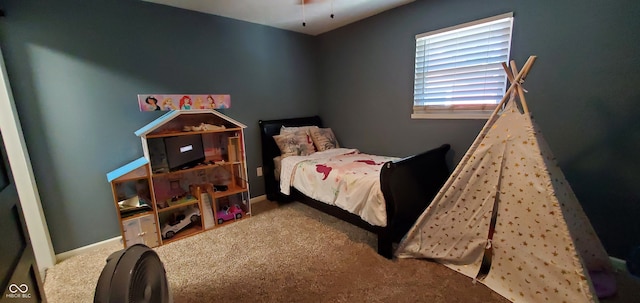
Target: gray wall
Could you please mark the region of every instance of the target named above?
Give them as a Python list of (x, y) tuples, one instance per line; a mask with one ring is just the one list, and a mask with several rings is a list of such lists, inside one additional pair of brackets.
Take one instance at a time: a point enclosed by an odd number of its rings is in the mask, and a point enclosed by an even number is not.
[(470, 0), (418, 1), (314, 38), (253, 24), (136, 1), (50, 1), (0, 0), (7, 17), (0, 18), (0, 41), (56, 253), (117, 236), (119, 232), (106, 173), (142, 155), (140, 140), (132, 133), (159, 115), (138, 112), (135, 101), (138, 93), (231, 93), (233, 107), (224, 113), (248, 125), (246, 140), (252, 196), (264, 194), (262, 179), (255, 177), (255, 167), (261, 166), (257, 120), (321, 114), (326, 124), (336, 129), (338, 139), (345, 145), (378, 154), (406, 156), (446, 142), (453, 144), (452, 164), (457, 163), (485, 122), (477, 120), (410, 120), (415, 34), (510, 11), (516, 16), (511, 57), (521, 65), (531, 53), (540, 56), (526, 82), (529, 104), (555, 155), (609, 253), (623, 259), (633, 246), (640, 245), (640, 225), (635, 223), (640, 214), (638, 161), (634, 157), (640, 150), (639, 85), (640, 56), (640, 5), (635, 1), (476, 1)]
[(59, 253), (120, 235), (110, 187), (106, 179), (106, 173), (142, 156), (141, 141), (133, 132), (158, 117), (158, 113), (137, 111), (137, 94), (152, 93), (231, 94), (232, 107), (222, 112), (248, 126), (245, 135), (252, 197), (264, 194), (263, 180), (255, 175), (256, 167), (261, 165), (258, 120), (317, 114), (315, 41), (313, 37), (254, 24), (137, 1), (48, 1), (0, 0), (0, 6), (7, 15), (0, 19), (0, 41), (13, 91), (55, 251)]
[(512, 57), (521, 67), (529, 55), (537, 55), (538, 59), (526, 81), (528, 104), (567, 178), (610, 255), (625, 259), (632, 247), (640, 245), (640, 195), (637, 190), (640, 179), (637, 155), (640, 150), (640, 45), (640, 1), (503, 1), (499, 0), (481, 1), (467, 0), (419, 1), (409, 4), (319, 36), (321, 89), (320, 112), (327, 124), (334, 128), (341, 143), (364, 151), (389, 155), (405, 156), (448, 142), (454, 149), (453, 163), (457, 163), (475, 138), (485, 121), (475, 120), (411, 120), (415, 35), (421, 33), (511, 11), (515, 15), (512, 45)]

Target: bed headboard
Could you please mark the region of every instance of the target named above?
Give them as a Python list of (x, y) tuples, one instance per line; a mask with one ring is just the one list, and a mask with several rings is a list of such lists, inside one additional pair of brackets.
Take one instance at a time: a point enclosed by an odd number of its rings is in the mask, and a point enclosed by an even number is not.
[(265, 193), (270, 201), (280, 201), (284, 197), (280, 193), (279, 184), (275, 178), (274, 173), (274, 167), (273, 158), (279, 156), (281, 153), (273, 138), (274, 135), (278, 135), (282, 126), (288, 127), (299, 126), (306, 126), (315, 125), (319, 127), (323, 127), (319, 116), (312, 116), (308, 117), (294, 118), (274, 120), (259, 120), (261, 139), (262, 156), (263, 176), (265, 183)]

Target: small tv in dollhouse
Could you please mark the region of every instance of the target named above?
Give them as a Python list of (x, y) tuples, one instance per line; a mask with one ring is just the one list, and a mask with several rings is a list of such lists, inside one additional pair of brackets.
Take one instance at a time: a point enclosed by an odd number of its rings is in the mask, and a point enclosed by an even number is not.
[(203, 145), (202, 136), (198, 133), (193, 135), (184, 135), (168, 137), (164, 138), (165, 149), (167, 162), (170, 171), (174, 171), (187, 168), (194, 167), (205, 160), (205, 155)]

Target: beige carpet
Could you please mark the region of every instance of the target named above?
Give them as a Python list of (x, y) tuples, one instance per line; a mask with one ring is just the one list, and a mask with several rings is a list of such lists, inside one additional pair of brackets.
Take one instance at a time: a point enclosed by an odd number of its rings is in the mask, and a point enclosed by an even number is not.
[[(298, 203), (294, 203), (272, 208), (273, 202), (256, 203), (253, 217), (156, 248), (157, 252), (164, 264), (175, 303), (190, 302), (509, 302), (481, 284), (472, 284), (470, 279), (436, 263), (412, 259), (388, 260), (376, 254), (376, 237), (370, 233)], [(45, 280), (45, 292), (49, 302), (92, 302), (96, 283), (109, 254), (122, 248), (119, 244), (65, 260), (49, 270)], [(621, 298), (609, 302), (635, 302)]]

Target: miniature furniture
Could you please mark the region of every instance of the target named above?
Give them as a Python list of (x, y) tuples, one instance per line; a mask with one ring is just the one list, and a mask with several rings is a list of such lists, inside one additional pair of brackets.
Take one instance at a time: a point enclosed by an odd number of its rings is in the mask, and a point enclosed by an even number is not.
[[(134, 133), (141, 138), (144, 155), (140, 163), (145, 161), (146, 172), (143, 179), (147, 181), (149, 210), (136, 216), (153, 215), (156, 223), (156, 237), (160, 245), (168, 243), (203, 231), (250, 217), (251, 213), (243, 130), (246, 126), (214, 110), (190, 110), (186, 111), (171, 111), (148, 124)], [(126, 195), (114, 190), (114, 198), (117, 207), (132, 194)], [(130, 221), (122, 221), (122, 215), (120, 211), (122, 235), (126, 238), (132, 228), (125, 229), (123, 224)], [(235, 213), (233, 217), (225, 216), (226, 220), (216, 220), (231, 208)], [(120, 168), (120, 174), (127, 171), (140, 169), (132, 165)], [(148, 232), (140, 231), (141, 236), (151, 238)], [(118, 180), (108, 178), (114, 188)], [(132, 245), (125, 241), (125, 247)]]

